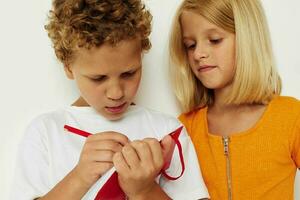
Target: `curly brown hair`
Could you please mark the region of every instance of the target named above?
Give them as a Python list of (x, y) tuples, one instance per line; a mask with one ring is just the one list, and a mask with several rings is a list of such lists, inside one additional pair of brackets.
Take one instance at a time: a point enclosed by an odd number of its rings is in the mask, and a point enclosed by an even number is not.
[(52, 41), (56, 56), (65, 66), (71, 63), (77, 50), (81, 48), (89, 49), (94, 47), (98, 47), (104, 43), (110, 43), (111, 45), (115, 45), (120, 41), (139, 37), (141, 40), (142, 50), (148, 50), (152, 47), (149, 38), (151, 30), (151, 24), (152, 16), (143, 3), (139, 0), (53, 0), (53, 9), (49, 11), (49, 23), (44, 27), (48, 31), (48, 35)]

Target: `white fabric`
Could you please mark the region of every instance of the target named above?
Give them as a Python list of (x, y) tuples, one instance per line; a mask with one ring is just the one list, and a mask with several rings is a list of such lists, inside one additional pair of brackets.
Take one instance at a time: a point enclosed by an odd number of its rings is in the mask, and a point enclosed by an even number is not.
[[(117, 121), (110, 121), (98, 114), (95, 110), (90, 107), (77, 107), (72, 106), (41, 115), (34, 120), (29, 126), (19, 147), (19, 151), (17, 159), (15, 179), (14, 180), (14, 190), (11, 196), (13, 200), (30, 200), (44, 195), (48, 192), (74, 168), (79, 159), (80, 153), (86, 138), (69, 132), (63, 129), (64, 125), (69, 125), (82, 130), (92, 133), (97, 133), (105, 131), (116, 131), (124, 134), (131, 140), (142, 139), (148, 137), (153, 137), (160, 140), (164, 136), (182, 125), (177, 119), (137, 106), (131, 106), (122, 119)], [(184, 128), (179, 138), (182, 145), (186, 168), (183, 176), (175, 181), (169, 181), (160, 176), (159, 183), (164, 191), (173, 199), (181, 200), (185, 199), (189, 200), (207, 198), (208, 194), (200, 172), (196, 155), (190, 139)], [(181, 171), (181, 166), (177, 150), (173, 155), (171, 165), (167, 172), (173, 176), (178, 175)], [(94, 199), (99, 187), (100, 182), (105, 179), (105, 175), (90, 189), (83, 199)], [(106, 173), (112, 173), (112, 169), (110, 171)]]

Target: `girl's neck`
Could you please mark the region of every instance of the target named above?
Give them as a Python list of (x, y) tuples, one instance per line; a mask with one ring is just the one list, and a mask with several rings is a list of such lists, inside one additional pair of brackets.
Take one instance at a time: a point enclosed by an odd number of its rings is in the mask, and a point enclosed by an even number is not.
[(228, 96), (229, 95), (232, 88), (229, 86), (230, 87), (226, 87), (219, 90), (214, 90), (214, 102), (210, 105), (208, 107), (208, 113), (214, 115), (230, 115), (234, 116), (238, 113), (243, 113), (256, 112), (258, 109), (260, 113), (267, 106), (260, 104), (242, 104), (238, 105), (234, 104), (229, 104), (225, 102), (225, 100)]
[(209, 111), (215, 113), (230, 113), (246, 111), (250, 110), (253, 108), (262, 105), (252, 104), (243, 104), (239, 105), (231, 104), (226, 103), (225, 100), (228, 96), (230, 93), (231, 89), (230, 87), (226, 87), (219, 90), (215, 90), (214, 93), (214, 100), (213, 104), (209, 106)]
[(228, 96), (231, 90), (232, 89), (228, 87), (224, 87), (226, 88), (218, 89), (214, 90), (214, 103), (210, 106), (209, 107), (210, 109), (218, 112), (222, 112), (227, 111), (236, 110), (239, 106), (226, 103), (225, 100)]
[(225, 103), (225, 99), (230, 93), (230, 88), (229, 87), (219, 90), (214, 90), (214, 102), (208, 107), (207, 114), (207, 124), (209, 133), (222, 136), (230, 136), (237, 133), (241, 133), (245, 132), (255, 126), (262, 117), (266, 108), (266, 105), (258, 104), (245, 104), (237, 105)]
[(208, 111), (209, 113), (213, 113), (218, 115), (231, 114), (229, 113), (234, 114), (244, 112), (248, 112), (254, 109), (258, 106), (260, 107), (262, 105), (250, 104), (240, 104), (242, 105), (227, 104), (218, 102), (214, 102), (212, 105), (208, 106)]

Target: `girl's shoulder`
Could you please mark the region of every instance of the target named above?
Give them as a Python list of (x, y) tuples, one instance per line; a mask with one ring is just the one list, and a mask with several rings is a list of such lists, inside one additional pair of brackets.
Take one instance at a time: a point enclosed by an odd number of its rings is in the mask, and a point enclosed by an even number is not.
[(278, 102), (276, 103), (289, 104), (300, 105), (300, 100), (294, 97), (290, 96), (278, 96), (274, 97), (273, 101)]
[(197, 126), (200, 126), (204, 124), (199, 122), (203, 122), (203, 118), (204, 120), (206, 117), (207, 107), (205, 106), (203, 107), (199, 107), (194, 109), (194, 110), (184, 113), (181, 114), (178, 118), (181, 122), (185, 126), (189, 133), (190, 132), (192, 131), (193, 124), (197, 124)]
[(300, 102), (297, 98), (288, 96), (276, 96), (270, 103), (271, 107), (276, 108), (278, 112), (283, 111), (287, 111), (287, 110), (295, 112), (300, 112)]
[(199, 107), (192, 110), (188, 112), (182, 113), (178, 117), (180, 121), (192, 121), (196, 118), (200, 116), (200, 117), (202, 116), (206, 113), (207, 109), (207, 107), (205, 106), (201, 107)]
[(274, 123), (276, 120), (279, 124), (286, 123), (290, 126), (292, 126), (300, 121), (300, 101), (297, 99), (293, 97), (285, 96), (276, 96), (270, 103), (267, 108), (267, 109), (266, 113), (269, 118), (271, 120), (270, 122)]

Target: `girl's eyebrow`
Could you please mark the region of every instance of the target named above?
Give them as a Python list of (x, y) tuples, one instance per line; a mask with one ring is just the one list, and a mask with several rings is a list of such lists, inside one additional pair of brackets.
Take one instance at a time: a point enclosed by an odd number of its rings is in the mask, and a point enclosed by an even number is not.
[(210, 28), (205, 30), (204, 29), (203, 34), (214, 34), (215, 33), (219, 34), (223, 34), (225, 33), (221, 30), (223, 29), (217, 28)]
[[(210, 28), (205, 30), (204, 31), (203, 29), (202, 34), (211, 34), (213, 33), (224, 34), (222, 30), (215, 28)], [(188, 39), (186, 40), (191, 39), (194, 38), (188, 34), (183, 34), (183, 40)]]

